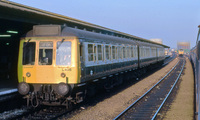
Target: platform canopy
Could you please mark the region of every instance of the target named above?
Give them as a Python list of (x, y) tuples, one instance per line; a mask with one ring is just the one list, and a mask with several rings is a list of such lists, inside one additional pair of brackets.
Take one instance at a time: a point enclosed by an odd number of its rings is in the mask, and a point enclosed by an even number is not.
[(0, 33), (3, 34), (8, 34), (8, 31), (17, 31), (19, 36), (23, 34), (32, 29), (32, 26), (38, 24), (55, 24), (64, 25), (64, 24), (70, 27), (75, 27), (79, 29), (84, 29), (90, 31), (116, 36), (140, 41), (145, 42), (153, 43), (156, 44), (161, 45), (166, 48), (169, 48), (169, 46), (153, 42), (149, 40), (145, 39), (132, 35), (121, 32), (97, 25), (93, 24), (83, 21), (72, 18), (62, 15), (38, 9), (20, 4), (13, 2), (5, 0), (1, 0), (0, 3)]

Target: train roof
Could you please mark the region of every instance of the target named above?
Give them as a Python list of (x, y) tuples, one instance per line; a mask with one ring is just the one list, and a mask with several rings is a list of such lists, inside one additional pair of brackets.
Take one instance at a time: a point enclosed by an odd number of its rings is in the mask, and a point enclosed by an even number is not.
[(69, 27), (65, 27), (62, 31), (61, 35), (66, 36), (77, 36), (79, 38), (84, 38), (82, 39), (86, 38), (89, 39), (87, 38), (94, 40), (103, 40), (103, 42), (107, 43), (111, 42), (115, 42), (123, 44), (132, 43), (143, 45), (153, 46), (157, 47), (161, 47), (162, 46), (150, 43), (138, 41), (133, 39), (129, 39), (115, 36), (108, 35), (94, 32), (86, 31), (87, 30), (82, 30), (74, 28)]
[(89, 31), (85, 29), (81, 29), (75, 28), (70, 27), (61, 25), (35, 25), (34, 27), (33, 25), (33, 30), (27, 33), (26, 36), (26, 37), (30, 37), (34, 36), (36, 37), (44, 35), (47, 36), (75, 36), (79, 38), (89, 38), (95, 40), (104, 40), (105, 42), (109, 42), (105, 40), (114, 41), (112, 42), (117, 41), (123, 43), (131, 43), (136, 42), (138, 44), (149, 45), (158, 47), (162, 47), (169, 48), (169, 47), (164, 45), (147, 40), (144, 40), (137, 38), (126, 37), (114, 35), (105, 34), (93, 31)]

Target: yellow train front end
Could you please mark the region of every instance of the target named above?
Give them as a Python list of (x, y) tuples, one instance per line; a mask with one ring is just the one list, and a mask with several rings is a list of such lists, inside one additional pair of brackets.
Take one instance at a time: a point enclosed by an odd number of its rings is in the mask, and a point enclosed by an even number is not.
[(183, 56), (184, 54), (184, 50), (183, 49), (179, 49), (178, 52), (179, 56)]
[(31, 102), (31, 105), (36, 107), (40, 104), (51, 105), (68, 105), (68, 101), (72, 99), (72, 95), (73, 89), (76, 84), (80, 83), (80, 74), (81, 76), (80, 66), (79, 43), (78, 39), (75, 37), (26, 37), (21, 39), (20, 44), (19, 52), (18, 69), (18, 79), (19, 83), (18, 88), (19, 93), (26, 96), (27, 100)]

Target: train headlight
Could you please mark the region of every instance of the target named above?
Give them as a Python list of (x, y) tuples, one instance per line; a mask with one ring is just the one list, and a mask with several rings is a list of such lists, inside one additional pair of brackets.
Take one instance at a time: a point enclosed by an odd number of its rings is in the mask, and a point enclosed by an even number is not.
[(69, 91), (69, 86), (65, 83), (59, 83), (57, 87), (57, 92), (59, 95), (63, 95), (64, 96), (65, 94), (66, 96)]
[(61, 73), (61, 77), (63, 78), (67, 75), (65, 73)]
[(30, 71), (29, 73), (28, 71), (26, 74), (27, 77), (30, 77), (31, 75)]
[(18, 91), (21, 95), (25, 95), (28, 94), (29, 90), (30, 92), (30, 87), (26, 82), (22, 82), (20, 83), (19, 83), (18, 87)]

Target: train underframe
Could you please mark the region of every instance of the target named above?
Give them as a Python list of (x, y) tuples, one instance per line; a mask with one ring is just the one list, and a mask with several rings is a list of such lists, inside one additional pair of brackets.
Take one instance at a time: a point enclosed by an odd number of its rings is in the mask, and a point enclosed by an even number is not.
[(40, 105), (60, 106), (66, 106), (67, 109), (69, 109), (75, 104), (77, 104), (83, 101), (86, 97), (90, 97), (94, 96), (99, 89), (102, 89), (109, 90), (117, 86), (121, 85), (124, 81), (129, 80), (139, 80), (139, 79), (147, 70), (152, 69), (159, 66), (164, 63), (163, 62), (162, 60), (161, 62), (144, 67), (135, 70), (133, 69), (128, 70), (109, 75), (108, 76), (93, 80), (89, 81), (85, 83), (68, 85), (69, 89), (68, 93), (66, 95), (62, 95), (58, 94), (58, 84), (31, 84), (30, 86), (30, 90), (29, 94), (23, 97), (27, 99), (27, 106), (30, 106), (37, 107)]

